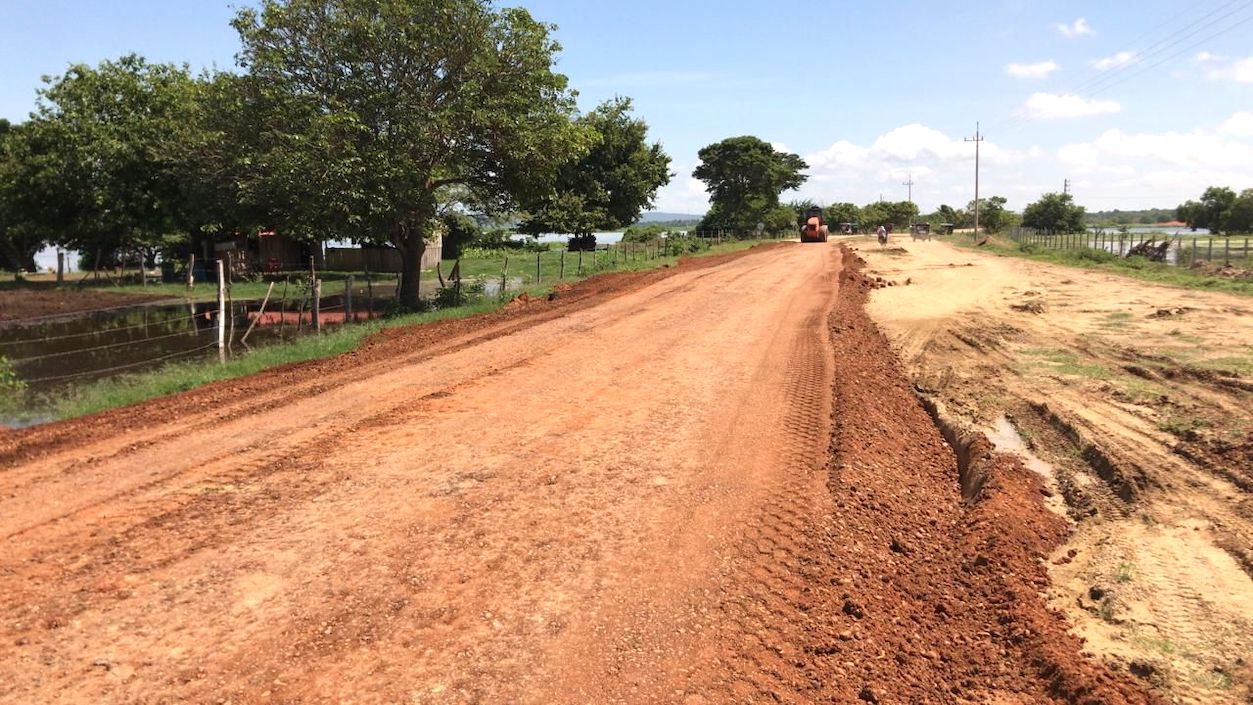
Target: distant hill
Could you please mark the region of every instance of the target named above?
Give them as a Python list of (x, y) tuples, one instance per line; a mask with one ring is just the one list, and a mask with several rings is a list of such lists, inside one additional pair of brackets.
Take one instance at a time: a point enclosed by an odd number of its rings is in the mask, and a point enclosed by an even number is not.
[(692, 222), (697, 222), (701, 220), (704, 215), (696, 214), (673, 213), (653, 211), (642, 214), (638, 223), (645, 224), (668, 224)]

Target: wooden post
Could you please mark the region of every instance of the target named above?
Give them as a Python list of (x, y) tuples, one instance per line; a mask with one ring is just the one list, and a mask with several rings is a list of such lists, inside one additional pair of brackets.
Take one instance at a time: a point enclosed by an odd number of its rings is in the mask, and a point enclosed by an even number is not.
[(565, 258), (566, 250), (562, 248), (560, 255), (559, 279), (564, 279), (565, 263)]
[(57, 276), (56, 280), (58, 288), (64, 284), (64, 275), (65, 253), (59, 249), (57, 251)]
[(285, 319), (287, 291), (288, 285), (290, 279), (289, 275), (285, 275), (283, 292), (280, 307), (280, 337), (285, 327)]
[(314, 279), (312, 283), (312, 324), (316, 332), (320, 333), (321, 329), (320, 309), (321, 283), (321, 279)]
[(507, 254), (504, 259), (499, 296), (503, 298), (506, 294), (508, 266), (509, 260)]
[(576, 276), (582, 276), (583, 260), (583, 250), (580, 248), (578, 251), (578, 259), (577, 272)]
[(1207, 262), (1213, 262), (1213, 237), (1211, 233), (1207, 240), (1207, 254), (1206, 258)]
[(353, 276), (349, 275), (345, 282), (344, 302), (345, 314), (345, 323), (354, 322), (353, 313), (352, 299), (353, 293)]
[(536, 252), (536, 281), (535, 279), (536, 286), (542, 284), (541, 259), (541, 252)]
[(225, 324), (224, 326), (226, 303), (226, 295), (225, 272), (224, 262), (219, 258), (217, 261), (218, 309), (217, 314), (217, 345), (221, 354), (224, 355), (225, 347)]
[(193, 289), (194, 285), (194, 276), (195, 254), (193, 253), (189, 255), (187, 266), (186, 281), (186, 287), (189, 291)]
[(1229, 251), (1230, 239), (1230, 235), (1224, 238), (1224, 265), (1230, 265), (1230, 256)]
[(366, 274), (367, 290), (367, 312), (368, 320), (374, 319), (373, 301), (372, 278), (370, 273), (367, 269)]
[(268, 289), (256, 317), (250, 323), (246, 331), (240, 340), (241, 344), (246, 346), (246, 340), (248, 336), (264, 314), (266, 307), (274, 286), (274, 282), (270, 282)]
[(460, 301), (461, 289), (460, 259), (458, 258), (455, 262), (453, 270), (450, 273), (450, 277), (454, 277), (455, 294), (457, 301)]

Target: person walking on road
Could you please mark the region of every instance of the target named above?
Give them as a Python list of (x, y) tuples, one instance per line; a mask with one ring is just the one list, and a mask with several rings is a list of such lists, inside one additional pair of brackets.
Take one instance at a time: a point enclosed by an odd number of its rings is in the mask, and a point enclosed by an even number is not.
[(883, 246), (887, 244), (887, 232), (886, 228), (882, 225), (880, 225), (877, 232), (877, 238), (880, 245)]

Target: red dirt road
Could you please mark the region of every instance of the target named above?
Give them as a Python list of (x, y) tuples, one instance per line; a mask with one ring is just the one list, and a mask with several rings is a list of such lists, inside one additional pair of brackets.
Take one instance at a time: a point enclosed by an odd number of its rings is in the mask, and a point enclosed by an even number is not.
[(1060, 618), (1043, 608), (1040, 557), (1064, 531), (1039, 504), (1038, 487), (1023, 469), (990, 458), (986, 497), (971, 506), (962, 502), (954, 457), (912, 397), (883, 341), (861, 310), (866, 285), (830, 246), (780, 246), (658, 273), (604, 278), (507, 314), (395, 333), (356, 353), (85, 420), (0, 436), (0, 600), (0, 702), (513, 703), (974, 702), (1154, 702), (1130, 678), (1106, 672), (1084, 658)]

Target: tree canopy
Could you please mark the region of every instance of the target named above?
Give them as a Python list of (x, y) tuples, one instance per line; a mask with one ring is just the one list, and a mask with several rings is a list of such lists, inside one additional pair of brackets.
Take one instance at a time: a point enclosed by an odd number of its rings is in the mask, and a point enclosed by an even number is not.
[(1238, 194), (1232, 188), (1210, 186), (1204, 192), (1199, 201), (1189, 200), (1176, 209), (1177, 218), (1184, 221), (1192, 228), (1205, 228), (1214, 233), (1247, 232), (1253, 229), (1253, 189), (1246, 189)]
[(402, 252), (404, 274), (400, 295), (403, 304), (418, 304), (417, 275), (426, 241), (436, 223), (439, 204), (455, 198), (488, 210), (509, 208), (550, 185), (558, 167), (585, 147), (581, 131), (571, 123), (575, 103), (564, 76), (552, 70), (558, 46), (549, 35), (551, 26), (535, 21), (525, 9), (496, 9), (486, 0), (263, 0), (258, 9), (242, 8), (233, 22), (244, 44), (238, 60), (253, 80), (246, 84), (261, 112), (258, 152), (251, 169), (250, 193), (265, 195), (278, 222), (287, 230), (318, 235), (334, 232), (367, 241), (392, 243)]
[(652, 206), (658, 189), (670, 181), (669, 158), (659, 143), (648, 144), (647, 125), (643, 120), (631, 117), (632, 101), (627, 98), (618, 98), (602, 104), (592, 111), (576, 120), (576, 126), (584, 130), (592, 145), (580, 158), (568, 161), (559, 168), (552, 190), (523, 205), (530, 213), (522, 220), (521, 231), (533, 235), (544, 233), (565, 233), (576, 235), (571, 245), (582, 248), (594, 244), (594, 231), (626, 227), (637, 221), (642, 209)]
[(808, 176), (800, 172), (809, 167), (798, 155), (775, 150), (773, 146), (757, 137), (742, 136), (729, 138), (701, 149), (698, 154), (701, 162), (692, 173), (694, 177), (704, 182), (710, 195), (711, 207), (701, 224), (702, 229), (726, 228), (741, 231), (752, 231), (759, 222), (768, 228), (791, 227), (791, 209), (780, 207), (779, 196), (784, 191), (797, 188), (807, 180)]
[(1084, 207), (1074, 204), (1072, 193), (1045, 193), (1039, 200), (1027, 205), (1023, 212), (1022, 225), (1048, 233), (1058, 233), (1077, 232), (1083, 230)]

